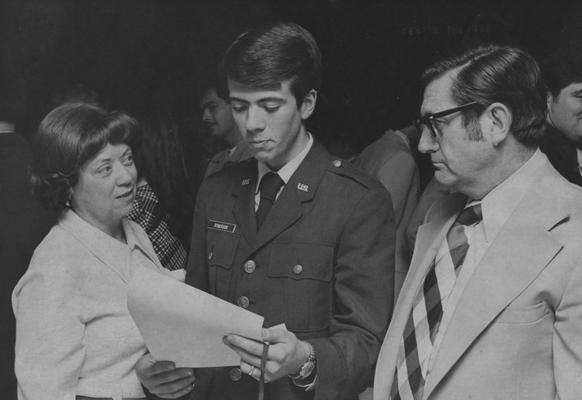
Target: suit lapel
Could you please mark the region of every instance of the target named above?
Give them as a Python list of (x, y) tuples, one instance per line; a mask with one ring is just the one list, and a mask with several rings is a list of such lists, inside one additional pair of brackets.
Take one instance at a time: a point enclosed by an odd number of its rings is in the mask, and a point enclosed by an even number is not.
[(528, 287), (561, 249), (561, 244), (555, 241), (548, 231), (567, 216), (556, 203), (555, 190), (550, 180), (544, 185), (541, 179), (529, 191), (500, 231), (474, 272), (459, 299), (434, 360), (430, 375), (425, 387), (424, 398), (428, 398), (436, 386), (477, 338), (508, 305)]
[(424, 224), (419, 227), (415, 244), (415, 249), (410, 270), (412, 274), (410, 279), (406, 279), (401, 291), (407, 294), (403, 297), (403, 301), (408, 297), (408, 301), (403, 310), (403, 328), (409, 316), (413, 301), (424, 282), (424, 279), (436, 256), (436, 254), (443, 241), (447, 231), (454, 222), (456, 216), (466, 203), (467, 198), (463, 195), (457, 193), (449, 195), (445, 202), (439, 203), (438, 207), (430, 221)]
[(246, 164), (240, 177), (239, 181), (234, 184), (232, 192), (234, 199), (233, 216), (241, 228), (241, 233), (248, 243), (252, 245), (256, 242), (256, 222), (254, 208), (254, 202), (257, 172), (256, 160), (253, 159)]
[(462, 208), (466, 202), (466, 196), (456, 193), (450, 195), (442, 202), (437, 203), (434, 210), (430, 210), (431, 216), (430, 221), (420, 226), (418, 230), (415, 246), (408, 275), (406, 277), (395, 307), (392, 320), (389, 327), (378, 358), (377, 371), (375, 375), (374, 390), (374, 399), (387, 399), (390, 391), (394, 374), (400, 341), (403, 336), (406, 323), (410, 315), (414, 300), (423, 283), (428, 270), (431, 266), (438, 250), (446, 233), (454, 221), (455, 217)]
[(329, 155), (325, 149), (315, 141), (312, 147), (303, 161), (287, 183), (266, 218), (260, 230), (257, 235), (257, 239), (253, 252), (257, 250), (269, 242), (282, 232), (301, 218), (303, 214), (303, 208), (302, 204), (309, 202), (313, 199), (323, 175), (329, 164)]

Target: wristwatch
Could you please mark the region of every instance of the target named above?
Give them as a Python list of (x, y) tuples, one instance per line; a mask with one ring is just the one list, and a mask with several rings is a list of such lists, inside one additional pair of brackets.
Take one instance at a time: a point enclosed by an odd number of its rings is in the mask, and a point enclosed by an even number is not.
[(288, 376), (299, 386), (301, 386), (300, 383), (311, 376), (316, 367), (316, 357), (315, 352), (313, 347), (310, 343), (306, 342), (309, 347), (309, 351), (308, 358), (306, 362), (302, 364), (297, 374)]

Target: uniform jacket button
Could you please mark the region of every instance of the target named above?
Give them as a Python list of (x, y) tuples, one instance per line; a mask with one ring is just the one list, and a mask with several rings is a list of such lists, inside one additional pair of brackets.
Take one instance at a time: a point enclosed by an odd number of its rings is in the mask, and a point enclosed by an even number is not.
[(229, 376), (231, 380), (235, 382), (240, 380), (242, 376), (242, 372), (241, 372), (240, 368), (236, 367), (229, 370)]
[(256, 265), (255, 261), (251, 260), (249, 260), (245, 262), (243, 267), (245, 272), (249, 274), (251, 274), (255, 271), (256, 267)]
[(298, 275), (302, 273), (303, 269), (302, 265), (298, 264), (293, 267), (293, 272)]
[(245, 309), (246, 309), (249, 307), (250, 303), (250, 301), (248, 297), (246, 296), (240, 296), (237, 300), (237, 305)]

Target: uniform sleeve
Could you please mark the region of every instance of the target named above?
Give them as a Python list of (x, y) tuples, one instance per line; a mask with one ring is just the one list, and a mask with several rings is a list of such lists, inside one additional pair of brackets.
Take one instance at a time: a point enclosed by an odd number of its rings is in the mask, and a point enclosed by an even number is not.
[(329, 337), (308, 340), (314, 347), (317, 360), (317, 378), (315, 390), (315, 399), (336, 399), (353, 398), (372, 383), (374, 369), (379, 350), (392, 313), (394, 280), (394, 222), (390, 196), (383, 187), (369, 191), (355, 206), (342, 234), (338, 245), (335, 269), (334, 298), (334, 307)]
[(554, 375), (556, 383), (557, 399), (562, 400), (574, 400), (582, 399), (582, 294), (582, 260), (578, 259), (576, 267), (568, 277), (567, 287), (561, 301), (556, 309), (555, 316), (553, 342), (553, 355)]
[(79, 374), (85, 355), (83, 343), (84, 327), (78, 311), (82, 306), (78, 294), (79, 286), (63, 265), (34, 257), (29, 270), (17, 285), (14, 291), (12, 300), (16, 321), (15, 369), (18, 382), (18, 399), (23, 400), (39, 400), (50, 399), (71, 400), (75, 399)]
[(204, 291), (209, 291), (208, 273), (206, 263), (206, 209), (204, 199), (207, 198), (205, 194), (207, 185), (203, 182), (199, 190), (194, 211), (191, 242), (190, 247), (190, 252), (187, 265), (186, 283)]

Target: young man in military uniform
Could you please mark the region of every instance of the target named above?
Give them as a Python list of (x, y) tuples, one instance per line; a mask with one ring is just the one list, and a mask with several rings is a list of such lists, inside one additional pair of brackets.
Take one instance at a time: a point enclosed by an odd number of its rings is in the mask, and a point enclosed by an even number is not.
[[(199, 191), (194, 218), (193, 237), (186, 282), (264, 317), (263, 340), (269, 344), (263, 369), (266, 399), (353, 399), (370, 384), (380, 344), (391, 315), (393, 294), (394, 226), (390, 196), (382, 185), (341, 160), (334, 159), (306, 130), (305, 123), (314, 110), (321, 77), (321, 59), (318, 47), (310, 33), (296, 24), (280, 23), (242, 34), (229, 48), (224, 60), (233, 115), (246, 143), (253, 150), (254, 158), (206, 178)], [(257, 399), (264, 345), (237, 335), (227, 335), (223, 341), (241, 356), (241, 364), (235, 368), (201, 369), (196, 371), (196, 382), (191, 399)]]

